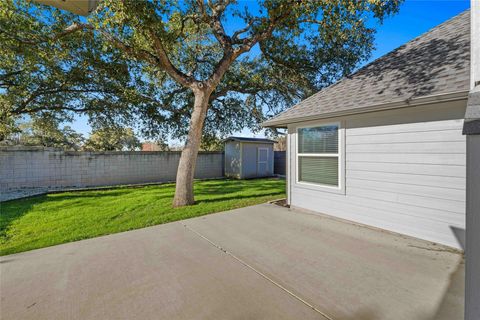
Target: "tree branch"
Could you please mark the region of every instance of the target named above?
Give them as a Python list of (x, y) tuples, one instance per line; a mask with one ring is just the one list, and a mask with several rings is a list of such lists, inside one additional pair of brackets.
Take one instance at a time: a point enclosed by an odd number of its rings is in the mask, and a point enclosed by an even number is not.
[(158, 57), (158, 64), (174, 79), (182, 85), (186, 87), (191, 87), (196, 84), (198, 84), (197, 81), (190, 76), (188, 76), (176, 68), (169, 59), (162, 42), (155, 33), (152, 29), (148, 28), (148, 32), (150, 37), (153, 42), (154, 49)]
[(232, 36), (233, 42), (234, 43), (240, 43), (240, 41), (239, 36), (244, 33), (248, 31), (252, 26), (254, 22), (254, 19), (251, 19), (244, 28), (238, 30), (234, 32)]
[[(65, 92), (66, 93), (104, 93), (102, 94), (109, 93), (114, 93), (103, 90), (85, 89), (74, 89), (64, 88), (63, 89), (61, 85), (59, 88), (53, 89), (48, 89), (38, 90), (34, 91), (31, 95), (16, 108), (12, 110), (12, 114), (33, 113), (43, 110), (49, 110), (52, 108), (48, 106), (35, 108), (33, 109), (27, 109), (28, 105), (41, 96), (46, 95)], [(65, 109), (74, 111), (78, 109), (69, 108), (65, 105)], [(82, 110), (78, 112), (86, 111), (87, 110)]]
[(103, 109), (102, 107), (96, 108), (77, 108), (69, 107), (64, 105), (60, 105), (60, 106), (39, 107), (26, 110), (20, 110), (16, 109), (11, 111), (11, 113), (15, 115), (26, 114), (34, 114), (39, 112), (48, 110), (51, 111), (61, 111), (65, 110), (68, 111), (77, 112), (98, 111), (102, 111)]
[[(224, 54), (221, 60), (217, 64), (215, 70), (212, 75), (209, 79), (208, 82), (211, 87), (214, 88), (216, 87), (225, 73), (236, 58), (242, 54), (251, 50), (251, 48), (259, 42), (264, 40), (271, 36), (275, 28), (280, 23), (290, 15), (291, 10), (284, 10), (279, 16), (275, 17), (270, 17), (269, 21), (270, 21), (264, 31), (260, 32), (253, 36), (249, 38), (244, 39), (243, 43), (240, 47), (236, 47), (231, 51), (231, 47), (224, 49)], [(199, 0), (203, 4), (203, 0)], [(242, 31), (243, 29), (239, 30)]]
[(197, 3), (204, 22), (208, 24), (212, 29), (213, 34), (222, 47), (227, 50), (232, 48), (232, 40), (227, 34), (221, 21), (221, 17), (226, 7), (230, 2), (230, 0), (220, 1), (214, 3), (210, 0), (208, 0), (208, 3), (213, 15), (209, 15), (206, 10), (203, 0), (197, 0)]
[[(151, 29), (148, 29), (149, 35), (152, 38), (155, 51), (157, 56), (145, 50), (131, 47), (115, 36), (101, 28), (95, 29), (91, 24), (79, 23), (76, 22), (69, 26), (62, 32), (51, 37), (50, 40), (57, 40), (67, 35), (80, 30), (86, 30), (92, 32), (96, 30), (108, 41), (118, 49), (133, 57), (159, 66), (166, 71), (169, 75), (183, 86), (190, 87), (197, 82), (193, 78), (186, 75), (179, 70), (173, 65), (168, 57), (161, 41)], [(23, 41), (24, 43), (31, 44), (37, 44), (40, 42), (34, 41)]]

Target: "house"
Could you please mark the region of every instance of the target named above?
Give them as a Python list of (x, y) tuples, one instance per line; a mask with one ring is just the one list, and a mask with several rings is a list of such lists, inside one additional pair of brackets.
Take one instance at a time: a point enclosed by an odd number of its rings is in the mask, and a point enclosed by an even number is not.
[(467, 169), (466, 194), (466, 229), (465, 254), (466, 258), (465, 265), (465, 320), (469, 320), (480, 319), (480, 281), (480, 196), (479, 198), (480, 190), (480, 1), (471, 0), (471, 60), (470, 91), (465, 118), (464, 128), (463, 132), (466, 136), (467, 140), (467, 158), (466, 163)]
[[(480, 207), (480, 1), (471, 0), (471, 15), (465, 12), (366, 66), (351, 76), (307, 99), (291, 109), (264, 123), (265, 126), (287, 127), (288, 167), (287, 200), (291, 205), (348, 219), (450, 245), (460, 248), (462, 226), (466, 231), (465, 320), (480, 319)], [(98, 0), (35, 0), (83, 15), (93, 11)], [(466, 140), (459, 137), (458, 133), (463, 121)], [(467, 107), (465, 115), (460, 114)]]
[(351, 75), (313, 95), (263, 124), (263, 126), (288, 128), (287, 143), (287, 200), (291, 207), (325, 214), (459, 248), (464, 240), (466, 181), (466, 139), (462, 132), (470, 85), (470, 12), (466, 11), (367, 65)]
[(225, 144), (225, 176), (240, 179), (266, 177), (273, 176), (274, 172), (274, 157), (273, 146), (275, 141), (269, 139), (259, 138), (237, 137), (230, 137), (224, 140)]
[(164, 151), (160, 145), (156, 143), (146, 141), (148, 142), (143, 142), (141, 147), (141, 151)]

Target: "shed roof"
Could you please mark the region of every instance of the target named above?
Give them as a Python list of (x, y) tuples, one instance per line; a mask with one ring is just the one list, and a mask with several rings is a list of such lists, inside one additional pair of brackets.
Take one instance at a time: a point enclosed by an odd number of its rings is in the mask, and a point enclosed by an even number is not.
[(392, 108), (405, 107), (412, 105), (442, 100), (466, 99), (468, 95), (470, 76), (470, 14), (467, 10), (372, 62), (351, 75), (309, 97), (296, 105), (273, 118), (264, 122), (262, 126), (281, 126), (289, 123)]
[(232, 141), (246, 142), (265, 143), (276, 143), (276, 141), (264, 138), (258, 138), (242, 137), (238, 137), (232, 136), (230, 137), (229, 137), (224, 140), (225, 142)]

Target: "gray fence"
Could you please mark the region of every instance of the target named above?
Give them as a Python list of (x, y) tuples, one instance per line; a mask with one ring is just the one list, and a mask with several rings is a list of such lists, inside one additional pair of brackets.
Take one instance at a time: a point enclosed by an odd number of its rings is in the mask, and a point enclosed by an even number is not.
[(274, 151), (274, 174), (279, 175), (285, 176), (286, 174), (286, 151)]
[[(34, 189), (59, 189), (116, 185), (149, 183), (175, 181), (180, 152), (71, 152), (48, 148), (24, 147), (20, 148), (0, 147), (0, 193), (29, 188)], [(223, 152), (200, 152), (198, 156), (195, 174), (195, 178), (218, 178), (223, 176), (224, 160)]]

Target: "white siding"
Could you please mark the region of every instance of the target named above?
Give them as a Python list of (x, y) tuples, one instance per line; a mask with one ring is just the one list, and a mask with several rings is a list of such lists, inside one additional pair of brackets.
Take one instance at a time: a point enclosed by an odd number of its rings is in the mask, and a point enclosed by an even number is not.
[[(327, 214), (455, 247), (460, 247), (451, 227), (465, 229), (465, 177), (466, 145), (465, 138), (461, 133), (466, 102), (460, 101), (433, 105), (372, 113), (334, 119), (343, 121), (345, 130), (345, 193), (333, 193), (317, 187), (296, 183), (296, 157), (294, 152), (290, 157), (291, 175), (289, 180), (290, 194), (290, 205)], [(295, 137), (296, 125), (290, 125), (289, 130), (291, 151), (296, 152)]]

